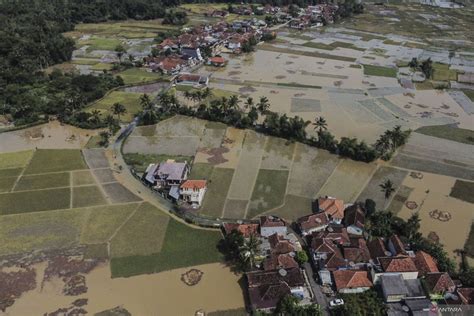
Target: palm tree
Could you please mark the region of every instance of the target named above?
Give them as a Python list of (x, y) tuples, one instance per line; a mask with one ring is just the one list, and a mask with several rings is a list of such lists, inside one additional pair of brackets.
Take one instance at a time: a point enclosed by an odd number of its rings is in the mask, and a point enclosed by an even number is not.
[(257, 106), (258, 109), (262, 115), (268, 112), (269, 108), (270, 108), (270, 104), (268, 98), (264, 96), (262, 96), (261, 98), (260, 96), (259, 102)]
[(384, 194), (386, 199), (389, 199), (392, 194), (395, 190), (394, 184), (390, 179), (386, 179), (381, 185), (380, 183), (381, 191), (385, 193)]
[(380, 136), (377, 140), (375, 144), (375, 149), (381, 153), (382, 155), (386, 153), (390, 148), (391, 146), (391, 142), (390, 135), (386, 132)]
[[(143, 94), (140, 98), (140, 105), (141, 105), (143, 110), (145, 111), (149, 111), (153, 109), (153, 105), (150, 98), (147, 94)], [(163, 96), (167, 96), (165, 95), (167, 94), (163, 95), (160, 97), (163, 98)]]
[(255, 263), (255, 257), (258, 251), (259, 246), (261, 242), (256, 236), (252, 235), (250, 235), (250, 236), (245, 242), (243, 246), (241, 247), (240, 252), (242, 261), (250, 267), (248, 268), (253, 268)]
[(252, 97), (248, 97), (246, 100), (244, 105), (245, 109), (251, 109), (254, 105), (254, 101)]
[(202, 92), (202, 99), (206, 99), (211, 97), (213, 94), (212, 90), (208, 87), (206, 87)]
[(120, 103), (117, 102), (112, 105), (112, 112), (117, 116), (120, 123), (120, 117), (121, 115), (126, 113), (127, 111), (124, 105)]
[(101, 112), (99, 110), (95, 109), (91, 111), (91, 118), (94, 123), (99, 123), (100, 121), (100, 116)]
[(318, 130), (320, 134), (323, 130), (327, 130), (327, 123), (324, 117), (320, 116), (322, 117), (316, 117), (314, 122), (313, 125), (315, 125), (314, 129), (318, 129)]
[(228, 103), (229, 109), (237, 109), (238, 105), (239, 105), (240, 101), (237, 95), (231, 95)]

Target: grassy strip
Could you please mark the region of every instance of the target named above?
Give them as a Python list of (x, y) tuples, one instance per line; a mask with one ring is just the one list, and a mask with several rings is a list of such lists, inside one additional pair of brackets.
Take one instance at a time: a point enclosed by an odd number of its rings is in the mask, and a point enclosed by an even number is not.
[(70, 174), (65, 172), (63, 173), (55, 173), (38, 175), (26, 176), (22, 176), (19, 180), (15, 188), (15, 191), (34, 190), (50, 188), (63, 187), (69, 186), (70, 182)]
[(127, 277), (135, 275), (144, 274), (157, 273), (163, 271), (184, 267), (189, 267), (209, 263), (222, 261), (222, 255), (217, 249), (217, 244), (222, 237), (220, 231), (210, 231), (194, 229), (187, 226), (170, 218), (162, 248), (159, 253), (147, 256), (133, 256), (117, 258), (112, 258), (110, 265), (111, 265), (112, 277)]
[(339, 56), (322, 53), (316, 52), (308, 52), (286, 48), (282, 48), (273, 46), (269, 44), (263, 44), (258, 46), (258, 49), (275, 52), (290, 54), (305, 56), (318, 58), (338, 60), (341, 61), (351, 62), (355, 62), (357, 58), (343, 56)]
[(457, 79), (457, 72), (454, 70), (449, 69), (449, 65), (445, 64), (437, 63), (433, 63), (433, 80), (438, 81), (456, 81)]
[(60, 189), (54, 189), (34, 191), (29, 191), (0, 194), (0, 215), (24, 213), (50, 210), (65, 209), (70, 207), (70, 188), (62, 188)]
[(464, 89), (462, 89), (463, 93), (472, 101), (474, 102), (474, 90)]
[(63, 149), (59, 150), (53, 149), (38, 149), (34, 154), (30, 163), (24, 173), (25, 175), (32, 174), (50, 173), (51, 172), (68, 171), (82, 169), (88, 169), (84, 161), (80, 150), (72, 149)]
[(418, 128), (415, 132), (422, 134), (444, 139), (446, 139), (458, 142), (467, 144), (474, 145), (474, 131), (471, 130), (454, 127), (447, 125), (438, 125), (434, 126), (426, 126)]
[(276, 207), (283, 204), (289, 171), (283, 170), (260, 169), (256, 180), (254, 190), (252, 194), (248, 217), (248, 218), (252, 218), (265, 211)]
[(398, 69), (379, 66), (369, 65), (364, 65), (364, 75), (378, 76), (387, 77), (391, 77), (396, 78), (397, 74), (397, 70)]
[(73, 207), (76, 208), (81, 207), (85, 207), (99, 205), (103, 205), (108, 204), (106, 200), (98, 186), (93, 185), (89, 186), (73, 187)]
[(144, 172), (150, 163), (155, 163), (165, 161), (169, 159), (173, 159), (177, 162), (192, 161), (193, 157), (189, 156), (173, 156), (169, 155), (149, 154), (131, 153), (127, 153), (123, 155), (123, 157), (126, 163), (134, 168), (139, 172)]
[(221, 217), (224, 207), (225, 201), (227, 196), (234, 172), (234, 169), (218, 168), (214, 168), (213, 172), (209, 181), (209, 185), (208, 192), (206, 193), (202, 207), (202, 213), (205, 215), (217, 217)]
[(1, 153), (0, 156), (0, 169), (14, 168), (21, 167), (25, 167), (28, 163), (33, 155), (34, 151), (30, 150), (26, 150), (28, 151), (23, 151), (8, 153)]
[(456, 181), (452, 189), (451, 188), (450, 196), (470, 203), (474, 203), (474, 194), (473, 196), (474, 188), (474, 183), (460, 180), (456, 180)]
[(277, 83), (278, 86), (294, 87), (297, 88), (307, 88), (320, 89), (323, 87), (314, 85), (308, 85), (296, 83)]

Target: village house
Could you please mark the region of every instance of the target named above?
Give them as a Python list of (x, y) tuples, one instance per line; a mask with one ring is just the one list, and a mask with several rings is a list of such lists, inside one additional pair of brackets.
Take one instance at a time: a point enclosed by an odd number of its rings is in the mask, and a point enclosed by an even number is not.
[(325, 212), (331, 222), (337, 224), (341, 224), (344, 217), (344, 212), (345, 208), (344, 201), (336, 198), (326, 196), (326, 197), (317, 199), (317, 207), (320, 212)]
[(174, 75), (178, 73), (185, 67), (186, 63), (186, 61), (185, 61), (180, 58), (174, 56), (172, 57), (166, 57), (154, 65), (155, 64), (150, 64), (151, 68), (154, 70), (159, 70), (161, 73), (169, 75)]
[(391, 256), (391, 252), (388, 251), (385, 246), (384, 240), (380, 237), (375, 237), (367, 243), (367, 246), (369, 250), (371, 257), (371, 258), (375, 264), (378, 264), (378, 258)]
[(226, 65), (226, 61), (223, 57), (219, 56), (215, 56), (208, 59), (207, 64), (210, 65), (217, 67), (224, 67)]
[(268, 271), (284, 269), (298, 268), (299, 266), (297, 262), (295, 260), (292, 255), (288, 254), (272, 254), (272, 255), (268, 257), (264, 260), (262, 264), (265, 271)]
[(174, 81), (176, 85), (185, 85), (189, 86), (198, 87), (207, 86), (209, 82), (209, 78), (207, 76), (196, 74), (182, 73), (184, 74), (179, 74), (175, 79)]
[(246, 273), (249, 297), (251, 308), (260, 311), (264, 311), (268, 312), (274, 310), (281, 299), (288, 295), (293, 295), (302, 298), (305, 294), (304, 288), (305, 284), (303, 273), (299, 268), (292, 268), (288, 269), (282, 269), (270, 271), (256, 271)]
[(415, 265), (411, 257), (406, 256), (399, 256), (395, 257), (384, 257), (378, 258), (380, 265), (380, 270), (377, 266), (372, 269), (372, 279), (374, 283), (378, 283), (380, 276), (388, 274), (401, 274), (405, 280), (414, 279), (418, 278), (418, 270)]
[(454, 282), (451, 278), (448, 273), (444, 272), (437, 272), (431, 273), (426, 274), (424, 278), (424, 282), (426, 289), (430, 295), (431, 299), (439, 299), (443, 297), (445, 293), (450, 292), (454, 292), (456, 287)]
[(338, 270), (333, 272), (334, 283), (338, 292), (341, 293), (358, 293), (363, 292), (371, 288), (373, 285), (369, 278), (368, 271), (348, 270)]
[(404, 245), (398, 236), (399, 235), (392, 235), (389, 239), (387, 244), (388, 248), (392, 255), (393, 256), (407, 255), (407, 252)]
[(311, 214), (300, 218), (296, 221), (300, 231), (303, 236), (306, 236), (314, 232), (322, 231), (328, 227), (329, 221), (326, 212), (320, 212), (315, 214)]
[(207, 189), (207, 180), (186, 180), (181, 184), (180, 189), (180, 195), (182, 200), (193, 205), (198, 207), (201, 206), (203, 199)]
[(344, 224), (347, 229), (348, 234), (361, 236), (363, 234), (365, 222), (365, 212), (360, 204), (355, 204), (345, 209), (344, 220)]
[(230, 223), (224, 223), (223, 226), (224, 231), (226, 235), (231, 233), (234, 229), (238, 231), (242, 234), (244, 238), (250, 238), (251, 235), (255, 236), (259, 236), (258, 229), (259, 231), (259, 224), (253, 223), (248, 224)]
[(167, 161), (154, 164), (150, 164), (147, 168), (143, 176), (144, 180), (151, 186), (156, 188), (160, 190), (169, 190), (169, 195), (177, 200), (180, 196), (179, 187), (187, 178), (190, 171), (189, 166), (187, 162), (176, 162), (173, 160), (167, 160)]
[(262, 237), (267, 237), (267, 238), (274, 234), (279, 234), (277, 235), (283, 236), (287, 235), (287, 227), (285, 222), (281, 219), (277, 217), (273, 216), (261, 216), (260, 219), (260, 233)]
[(380, 276), (380, 283), (382, 290), (385, 302), (389, 303), (398, 302), (403, 300), (416, 299), (421, 299), (426, 298), (426, 295), (419, 280), (417, 279), (404, 279), (403, 275), (398, 273), (391, 273)]
[(417, 251), (413, 260), (420, 274), (421, 275), (425, 275), (429, 273), (435, 273), (439, 272), (435, 259), (430, 255), (423, 251)]

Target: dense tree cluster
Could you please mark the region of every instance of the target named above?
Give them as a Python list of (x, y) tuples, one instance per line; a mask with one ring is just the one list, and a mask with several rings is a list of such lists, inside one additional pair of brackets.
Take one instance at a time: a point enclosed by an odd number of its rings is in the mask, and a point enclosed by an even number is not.
[(110, 19), (123, 19), (127, 18), (146, 19), (161, 17), (165, 14), (163, 3), (168, 6), (175, 4), (173, 1), (165, 2), (150, 0), (105, 0), (101, 1), (85, 0), (40, 0), (34, 1), (18, 0), (0, 1), (0, 115), (7, 115), (18, 125), (35, 122), (47, 114), (59, 115), (70, 122), (81, 122), (80, 126), (92, 126), (90, 113), (76, 114), (76, 110), (80, 108), (86, 103), (101, 97), (107, 90), (120, 85), (122, 81), (106, 75), (96, 77), (75, 75), (70, 74), (66, 75), (56, 72), (46, 75), (45, 71), (49, 66), (70, 60), (74, 49), (74, 41), (61, 33), (73, 30), (75, 24), (81, 22), (101, 22)]
[(388, 238), (395, 234), (399, 235), (402, 240), (408, 242), (413, 250), (422, 250), (433, 256), (437, 261), (438, 267), (441, 271), (445, 271), (450, 273), (454, 272), (455, 268), (454, 262), (449, 257), (441, 244), (435, 243), (423, 237), (419, 231), (420, 225), (420, 217), (415, 213), (406, 221), (398, 217), (394, 216), (392, 212), (388, 211), (375, 211), (376, 206), (374, 201), (369, 199), (365, 202), (366, 208), (366, 214), (368, 218), (368, 224), (367, 224), (369, 235), (372, 237), (381, 237)]

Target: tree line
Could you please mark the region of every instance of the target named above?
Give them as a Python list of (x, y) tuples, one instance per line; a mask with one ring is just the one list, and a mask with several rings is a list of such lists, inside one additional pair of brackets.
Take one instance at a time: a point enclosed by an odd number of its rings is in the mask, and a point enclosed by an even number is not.
[[(333, 153), (359, 161), (370, 162), (378, 158), (389, 159), (394, 151), (400, 146), (405, 144), (411, 131), (403, 131), (400, 126), (396, 126), (392, 129), (386, 131), (379, 138), (373, 146), (355, 138), (343, 137), (338, 141), (335, 136), (327, 130), (327, 121), (322, 117), (316, 117), (313, 123), (306, 121), (298, 116), (291, 117), (270, 110), (270, 103), (267, 97), (263, 96), (256, 100), (249, 96), (244, 102), (236, 95), (215, 98), (211, 89), (206, 88), (201, 90), (193, 89), (183, 93), (185, 98), (193, 102), (191, 107), (180, 102), (174, 93), (166, 92), (159, 95), (157, 105), (153, 105), (149, 97), (144, 95), (146, 102), (142, 103), (141, 123), (145, 125), (155, 124), (160, 120), (176, 114), (198, 117), (202, 119), (221, 122), (239, 128), (250, 128), (262, 133), (304, 143), (308, 145), (328, 150)], [(310, 124), (314, 125), (317, 136), (308, 136), (307, 128)], [(263, 121), (259, 123), (259, 117), (263, 117)]]

